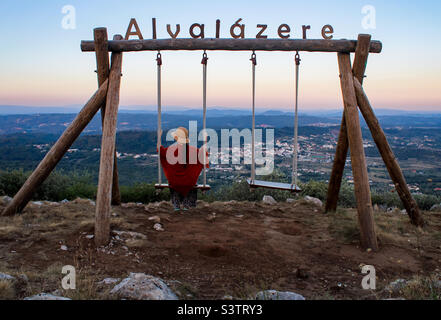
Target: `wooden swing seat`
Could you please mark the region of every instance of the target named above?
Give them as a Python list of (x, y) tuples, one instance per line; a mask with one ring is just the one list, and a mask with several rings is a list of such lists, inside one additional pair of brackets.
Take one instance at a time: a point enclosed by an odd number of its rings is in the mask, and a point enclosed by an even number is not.
[(267, 181), (257, 180), (252, 181), (251, 179), (247, 179), (247, 183), (249, 184), (250, 188), (263, 188), (279, 190), (289, 191), (293, 193), (300, 193), (302, 190), (296, 185), (291, 184), (287, 183), (271, 182)]
[[(196, 189), (204, 191), (208, 191), (212, 189), (211, 188), (209, 185), (205, 185), (199, 184), (195, 186)], [(169, 188), (169, 184), (155, 184), (155, 188), (161, 190)]]

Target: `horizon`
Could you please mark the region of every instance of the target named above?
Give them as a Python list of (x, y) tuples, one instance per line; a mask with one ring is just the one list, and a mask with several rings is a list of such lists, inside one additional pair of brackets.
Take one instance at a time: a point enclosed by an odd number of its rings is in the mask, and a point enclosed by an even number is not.
[[(428, 0), (415, 3), (403, 3), (397, 0), (385, 2), (375, 0), (368, 2), (376, 9), (376, 28), (367, 30), (362, 27), (364, 1), (338, 1), (338, 5), (321, 0), (299, 4), (283, 1), (273, 8), (253, 0), (253, 11), (249, 12), (250, 0), (239, 3), (228, 1), (217, 4), (194, 1), (187, 3), (172, 1), (151, 4), (140, 1), (124, 2), (99, 0), (87, 4), (77, 0), (69, 2), (75, 9), (76, 24), (73, 30), (62, 29), (61, 23), (65, 15), (61, 11), (67, 2), (58, 0), (47, 3), (7, 1), (1, 1), (0, 8), (9, 13), (0, 23), (6, 30), (13, 24), (14, 30), (6, 33), (4, 41), (11, 44), (0, 56), (6, 63), (1, 82), (0, 105), (14, 105), (56, 107), (83, 104), (97, 88), (94, 53), (81, 53), (80, 41), (93, 39), (93, 28), (103, 26), (108, 28), (109, 38), (118, 33), (125, 34), (131, 17), (136, 19), (145, 38), (151, 38), (151, 18), (156, 17), (158, 25), (158, 38), (170, 38), (164, 28), (166, 24), (182, 24), (180, 38), (188, 38), (188, 25), (196, 22), (205, 24), (207, 37), (212, 37), (216, 19), (222, 19), (221, 37), (229, 37), (229, 27), (241, 16), (246, 26), (246, 38), (253, 38), (258, 23), (268, 24), (268, 38), (275, 38), (279, 24), (288, 23), (292, 29), (291, 38), (299, 38), (301, 25), (311, 25), (308, 39), (320, 38), (321, 26), (331, 24), (334, 28), (334, 39), (356, 39), (359, 33), (371, 33), (373, 39), (383, 42), (383, 53), (370, 55), (367, 70), (367, 77), (364, 86), (374, 108), (413, 111), (441, 111), (441, 81), (439, 77), (441, 65), (435, 64), (441, 51), (440, 35), (436, 32), (441, 28), (441, 22), (428, 12), (440, 12), (441, 2)], [(251, 69), (248, 52), (208, 52), (208, 104), (221, 108), (249, 109), (251, 104)], [(339, 85), (337, 60), (334, 54), (301, 52), (302, 62), (300, 74), (300, 110), (342, 110), (341, 90)], [(198, 107), (202, 105), (202, 71), (200, 63), (202, 52), (176, 52), (164, 51), (163, 56), (163, 108), (177, 108), (182, 105)], [(257, 108), (290, 111), (294, 100), (294, 76), (293, 53), (273, 52), (257, 52)], [(156, 52), (124, 53), (123, 77), (121, 87), (121, 106), (156, 106)], [(404, 45), (410, 38), (416, 50), (408, 50)], [(26, 34), (28, 41), (17, 41), (17, 34)], [(207, 10), (196, 10), (203, 4)], [(344, 2), (345, 10), (338, 10)]]
[[(55, 114), (74, 114), (80, 111), (82, 107), (81, 105), (59, 106), (35, 106), (13, 105), (0, 105), (0, 116), (17, 115)], [(441, 115), (441, 110), (433, 110), (420, 108), (416, 109), (379, 108), (374, 110), (378, 116), (393, 115), (398, 115), (402, 112), (405, 115), (437, 115)], [(120, 105), (118, 113), (157, 113), (157, 106), (152, 105), (148, 106), (128, 106)], [(331, 114), (337, 114), (339, 115), (343, 113), (343, 108), (310, 108), (306, 110), (299, 110), (299, 114), (308, 115), (314, 115), (321, 113), (328, 115)], [(185, 112), (202, 110), (201, 108), (193, 106), (163, 106), (162, 114)], [(243, 113), (248, 112), (251, 114), (252, 110), (248, 108), (217, 106), (206, 107), (208, 114), (212, 111), (239, 112)], [(294, 111), (286, 108), (268, 107), (256, 107), (256, 113), (259, 114), (271, 112), (294, 114)], [(12, 111), (13, 108), (19, 108), (16, 112)]]

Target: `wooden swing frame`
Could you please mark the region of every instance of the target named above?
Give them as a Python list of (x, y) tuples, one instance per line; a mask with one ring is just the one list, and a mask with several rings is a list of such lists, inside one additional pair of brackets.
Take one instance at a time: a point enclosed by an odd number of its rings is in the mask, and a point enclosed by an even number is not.
[[(5, 209), (1, 215), (10, 216), (22, 211), (30, 200), (35, 191), (46, 179), (97, 112), (101, 109), (103, 126), (98, 189), (96, 205), (95, 226), (95, 245), (106, 245), (110, 238), (110, 221), (111, 205), (120, 203), (115, 147), (123, 52), (130, 51), (185, 50), (270, 51), (289, 51), (332, 52), (337, 53), (344, 106), (342, 122), (332, 172), (330, 177), (326, 207), (327, 212), (336, 210), (343, 173), (349, 147), (351, 158), (362, 246), (377, 251), (378, 246), (374, 223), (369, 181), (358, 111), (360, 110), (370, 130), (392, 180), (413, 224), (417, 226), (423, 226), (424, 222), (418, 207), (410, 192), (400, 167), (391, 149), (362, 87), (369, 53), (380, 53), (383, 45), (378, 41), (371, 41), (371, 35), (360, 34), (357, 40), (307, 40), (275, 39), (189, 39), (155, 40), (122, 40), (122, 36), (117, 35), (109, 42), (106, 28), (96, 28), (94, 32), (94, 41), (82, 41), (81, 46), (82, 51), (95, 52), (96, 56), (99, 88), (50, 150)], [(351, 66), (350, 52), (355, 52), (354, 64)], [(109, 64), (109, 52), (111, 52), (111, 64)]]

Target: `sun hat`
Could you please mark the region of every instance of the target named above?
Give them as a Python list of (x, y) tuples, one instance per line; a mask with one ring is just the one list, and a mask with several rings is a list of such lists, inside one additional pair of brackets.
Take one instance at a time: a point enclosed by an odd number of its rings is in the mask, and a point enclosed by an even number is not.
[(177, 142), (182, 144), (189, 143), (189, 134), (187, 129), (183, 127), (179, 127), (179, 128), (172, 132), (171, 135)]

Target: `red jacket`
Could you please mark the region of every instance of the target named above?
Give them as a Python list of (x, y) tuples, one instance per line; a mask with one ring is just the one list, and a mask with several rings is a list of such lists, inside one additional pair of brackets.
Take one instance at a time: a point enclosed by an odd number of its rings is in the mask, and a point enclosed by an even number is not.
[[(160, 159), (162, 167), (170, 187), (185, 197), (197, 184), (197, 181), (203, 168), (203, 159), (199, 159), (199, 149), (192, 146), (188, 146), (189, 150), (186, 161), (178, 161), (178, 157), (186, 154), (182, 148), (186, 145), (179, 144), (175, 144), (167, 148), (160, 146)], [(209, 167), (208, 159), (206, 159), (206, 167)], [(167, 161), (167, 154), (169, 154), (169, 161)], [(208, 153), (206, 155), (208, 158)]]

